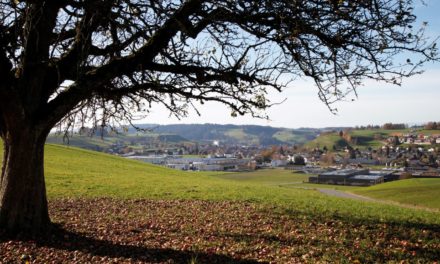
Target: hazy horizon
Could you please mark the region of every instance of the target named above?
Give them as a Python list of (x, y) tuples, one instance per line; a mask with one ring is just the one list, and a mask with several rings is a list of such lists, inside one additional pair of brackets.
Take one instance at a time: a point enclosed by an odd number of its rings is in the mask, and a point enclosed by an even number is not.
[[(150, 125), (154, 126), (181, 125), (222, 125), (226, 126), (230, 125), (237, 126), (263, 126), (276, 128), (297, 129), (315, 129), (336, 128), (352, 128), (357, 126), (334, 126), (312, 127), (284, 127), (268, 125), (248, 124), (247, 123), (239, 124), (226, 123), (222, 124), (218, 123), (212, 123), (208, 122), (202, 123), (187, 123), (177, 122), (175, 123), (162, 124), (158, 123), (135, 123), (135, 125)], [(403, 124), (408, 125), (408, 127), (415, 126), (421, 126), (427, 123), (427, 122), (412, 122), (407, 123), (403, 122), (386, 122), (386, 123)], [(382, 124), (377, 124), (371, 123), (373, 124), (364, 124), (358, 125), (359, 127), (364, 126), (364, 127), (370, 125), (377, 126), (375, 125), (381, 126), (385, 124), (385, 123)], [(438, 120), (430, 120), (429, 122), (433, 121), (438, 122), (440, 121)]]

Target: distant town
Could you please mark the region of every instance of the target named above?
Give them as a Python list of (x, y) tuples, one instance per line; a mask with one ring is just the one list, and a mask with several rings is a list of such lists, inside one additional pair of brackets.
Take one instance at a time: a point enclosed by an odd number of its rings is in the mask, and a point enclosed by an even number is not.
[[(142, 137), (138, 134), (125, 137), (112, 137), (106, 135), (109, 139), (102, 139), (108, 144), (101, 151), (135, 160), (146, 162), (179, 170), (192, 171), (252, 171), (262, 169), (279, 168), (309, 174), (309, 183), (368, 186), (394, 180), (416, 177), (440, 177), (440, 122), (430, 122), (421, 126), (409, 127), (404, 124), (396, 124), (388, 123), (381, 126), (371, 126), (348, 128), (329, 128), (318, 130), (307, 130), (309, 134), (304, 136), (305, 129), (301, 131), (303, 138), (309, 138), (297, 144), (289, 142), (275, 142), (279, 144), (260, 144), (255, 136), (256, 131), (260, 137), (264, 134), (265, 141), (270, 143), (269, 135), (287, 134), (285, 130), (252, 127), (252, 130), (238, 127), (226, 127), (230, 130), (221, 131), (225, 128), (216, 125), (214, 135), (206, 136), (204, 140), (187, 140), (190, 134), (159, 134), (155, 136)], [(223, 135), (239, 135), (239, 140), (232, 140)], [(297, 131), (291, 130), (291, 139), (296, 135)], [(99, 142), (99, 137), (92, 140)]]

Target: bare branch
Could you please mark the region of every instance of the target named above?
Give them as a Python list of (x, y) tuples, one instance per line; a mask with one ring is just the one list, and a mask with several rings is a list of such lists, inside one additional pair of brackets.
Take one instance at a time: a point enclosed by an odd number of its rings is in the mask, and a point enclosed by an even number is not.
[[(280, 90), (298, 77), (305, 77), (315, 81), (320, 99), (333, 110), (332, 103), (351, 95), (357, 96), (356, 88), (367, 78), (398, 84), (405, 78), (421, 72), (421, 67), (425, 62), (438, 60), (436, 44), (425, 37), (423, 27), (417, 31), (413, 25), (415, 19), (410, 2), (393, 0), (337, 1), (320, 0), (314, 1), (299, 0), (257, 1), (252, 0), (234, 1), (189, 0), (185, 1), (159, 1), (139, 0), (104, 1), (100, 0), (84, 1), (67, 0), (61, 1), (22, 1), (14, 7), (9, 0), (0, 1), (4, 16), (0, 21), (3, 43), (1, 72), (8, 68), (10, 81), (0, 84), (6, 88), (19, 87), (21, 104), (33, 106), (26, 109), (29, 118), (40, 124), (46, 123), (53, 125), (60, 120), (72, 123), (79, 116), (88, 116), (95, 122), (105, 123), (106, 118), (135, 118), (131, 111), (147, 113), (154, 103), (160, 103), (177, 116), (184, 116), (195, 101), (203, 102), (211, 100), (226, 104), (234, 113), (261, 116), (261, 111), (274, 104), (266, 98), (268, 88)], [(405, 54), (411, 55), (411, 60), (398, 60)]]

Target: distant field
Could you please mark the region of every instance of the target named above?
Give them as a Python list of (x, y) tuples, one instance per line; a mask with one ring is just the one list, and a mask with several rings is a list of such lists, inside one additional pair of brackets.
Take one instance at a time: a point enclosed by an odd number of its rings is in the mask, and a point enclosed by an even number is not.
[(287, 142), (300, 144), (303, 143), (310, 141), (311, 138), (316, 138), (313, 134), (305, 132), (301, 132), (297, 130), (296, 131), (287, 130), (283, 130), (276, 132), (272, 137), (282, 142)]
[(46, 141), (47, 144), (56, 144), (77, 147), (92, 150), (102, 151), (109, 148), (113, 144), (119, 141), (133, 149), (144, 149), (139, 143), (158, 141), (169, 143), (185, 143), (189, 142), (189, 141), (177, 135), (167, 134), (160, 134), (149, 132), (143, 133), (139, 132), (134, 134), (113, 134), (102, 137), (99, 135), (90, 136), (88, 135), (80, 135), (76, 134), (68, 138), (65, 138), (61, 135), (55, 135), (51, 134)]
[(313, 148), (318, 147), (322, 149), (324, 146), (328, 149), (331, 150), (334, 146), (340, 148), (347, 146), (348, 144), (344, 139), (340, 137), (338, 133), (334, 132), (336, 133), (330, 133), (322, 135), (321, 135), (315, 139), (306, 143), (305, 145), (306, 147)]
[(267, 169), (265, 170), (259, 170), (251, 172), (229, 173), (222, 174), (215, 176), (219, 178), (242, 182), (254, 183), (274, 185), (285, 184), (300, 184), (308, 180), (308, 176), (304, 174), (300, 174), (294, 173), (290, 170), (278, 169)]
[(257, 136), (256, 135), (248, 134), (244, 131), (244, 129), (237, 128), (235, 129), (230, 129), (224, 132), (224, 135), (231, 138), (238, 140), (236, 141), (244, 142), (248, 142), (248, 144), (258, 144), (259, 142), (259, 140)]
[(440, 135), (440, 130), (429, 130), (423, 129), (418, 131), (417, 132), (417, 133), (427, 135)]
[[(314, 140), (311, 141), (305, 144), (305, 146), (310, 148), (317, 147), (323, 148), (325, 145), (329, 150), (334, 146), (341, 148), (349, 144), (354, 147), (362, 148), (366, 148), (371, 147), (375, 148), (379, 147), (383, 145), (383, 141), (390, 136), (403, 134), (410, 133), (411, 129), (397, 130), (371, 129), (373, 130), (350, 130), (349, 134), (352, 138), (352, 142), (347, 142), (345, 139), (341, 138), (337, 132), (333, 133), (322, 134)], [(440, 134), (440, 130), (417, 130), (416, 133), (427, 135)]]
[(48, 138), (47, 142), (53, 144), (67, 145), (80, 147), (81, 148), (92, 149), (96, 149), (96, 150), (109, 147), (112, 144), (116, 141), (117, 141), (117, 138), (108, 137), (104, 138), (97, 136), (92, 137), (88, 136), (81, 136), (77, 135), (73, 137), (64, 140), (62, 136), (55, 136), (53, 135)]
[(396, 181), (366, 188), (362, 188), (354, 190), (351, 192), (358, 194), (378, 199), (387, 200), (404, 204), (427, 207), (436, 209), (440, 209), (440, 179), (410, 179), (406, 180)]
[(393, 130), (385, 130), (379, 129), (377, 130), (354, 130), (350, 132), (350, 134), (353, 140), (355, 140), (356, 144), (355, 145), (359, 147), (379, 147), (383, 145), (383, 141), (389, 137), (390, 136), (396, 133), (401, 133), (401, 131)]
[(295, 173), (290, 170), (286, 170), (281, 168), (271, 169), (259, 170), (251, 172), (229, 173), (214, 175), (218, 178), (232, 180), (237, 182), (262, 184), (270, 186), (276, 186), (285, 188), (304, 189), (309, 189), (314, 190), (319, 188), (341, 190), (353, 190), (361, 187), (351, 186), (330, 185), (320, 184), (312, 184), (308, 183), (308, 178), (313, 175), (309, 175), (302, 173)]

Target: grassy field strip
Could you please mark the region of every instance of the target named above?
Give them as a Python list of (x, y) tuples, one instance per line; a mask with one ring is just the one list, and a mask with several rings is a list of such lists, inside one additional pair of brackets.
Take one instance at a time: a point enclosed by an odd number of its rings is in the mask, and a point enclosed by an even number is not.
[(243, 201), (252, 202), (267, 206), (275, 207), (277, 210), (290, 211), (301, 214), (309, 214), (323, 216), (337, 215), (342, 217), (356, 219), (375, 219), (375, 221), (394, 221), (440, 223), (440, 214), (436, 213), (419, 211), (387, 205), (329, 197), (314, 190), (308, 190), (267, 185), (277, 183), (291, 181), (300, 181), (304, 179), (304, 175), (296, 175), (289, 171), (279, 170), (263, 171), (242, 174), (207, 172), (188, 172), (173, 170), (140, 162), (100, 153), (75, 148), (56, 145), (47, 145), (45, 159), (46, 181), (49, 200), (68, 197), (75, 198), (111, 197), (123, 199), (140, 199), (168, 200), (179, 199), (188, 200)]
[[(349, 143), (352, 147), (365, 148), (371, 147), (375, 148), (383, 146), (383, 141), (388, 137), (396, 135), (399, 135), (411, 133), (411, 129), (397, 130), (374, 129), (372, 130), (350, 130), (349, 134), (352, 138), (356, 138), (356, 142), (347, 142), (344, 138), (340, 137), (338, 132), (323, 134), (318, 137), (314, 140), (310, 141), (305, 144), (306, 147), (313, 148), (317, 147), (322, 148), (325, 146), (329, 149), (332, 149), (333, 146), (340, 148), (347, 146)], [(415, 133), (426, 135), (440, 134), (440, 130), (419, 130)]]
[(423, 210), (433, 212), (440, 212), (440, 209), (436, 208), (431, 208), (417, 205), (413, 205), (400, 203), (390, 200), (377, 199), (370, 197), (362, 195), (357, 194), (350, 191), (340, 191), (333, 189), (320, 189), (322, 188), (318, 189), (321, 193), (328, 195), (342, 198), (347, 199), (363, 200), (364, 201), (373, 202), (397, 206), (405, 208), (409, 208), (419, 210)]
[(282, 183), (277, 183), (269, 184), (267, 185), (276, 186), (291, 185), (303, 184), (303, 182), (280, 182)]
[(351, 192), (376, 199), (409, 206), (418, 207), (423, 207), (440, 210), (440, 179), (427, 179), (425, 178), (419, 179), (410, 179), (392, 182), (354, 190), (351, 190)]
[(431, 212), (440, 213), (440, 209), (439, 208), (435, 208), (423, 206), (415, 204), (402, 203), (398, 202), (388, 199), (380, 199), (369, 197), (370, 196), (361, 195), (348, 191), (347, 193), (360, 197), (362, 197), (368, 199), (372, 202), (376, 202), (378, 203), (396, 206), (404, 208), (408, 208), (418, 210), (426, 211)]

